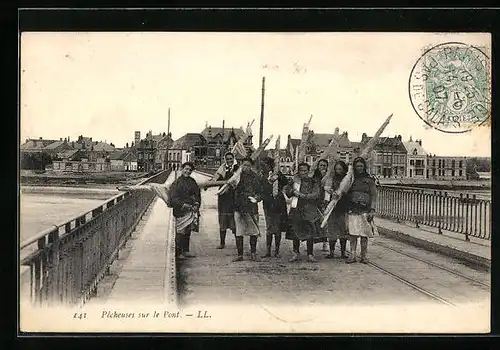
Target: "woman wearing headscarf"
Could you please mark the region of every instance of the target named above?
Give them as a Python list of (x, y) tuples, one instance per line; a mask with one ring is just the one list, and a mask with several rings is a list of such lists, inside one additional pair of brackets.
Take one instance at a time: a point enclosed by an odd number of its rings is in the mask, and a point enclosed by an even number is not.
[[(318, 207), (322, 213), (326, 207), (327, 203), (325, 201), (325, 191), (323, 186), (325, 177), (327, 175), (329, 162), (325, 159), (322, 159), (318, 161), (316, 169), (314, 169), (313, 177), (322, 184), (320, 190), (320, 198)], [(326, 237), (320, 240), (323, 244), (322, 250), (325, 252), (327, 251), (327, 239)], [(314, 243), (319, 243), (315, 241)]]
[[(288, 183), (287, 179), (280, 171), (274, 173), (275, 162), (273, 158), (267, 157), (261, 160), (262, 175), (265, 184), (265, 188), (263, 200), (263, 206), (266, 223), (266, 242), (267, 252), (264, 257), (271, 257), (272, 240), (274, 235), (275, 241), (274, 257), (280, 258), (279, 252), (282, 232), (286, 232), (288, 227), (288, 220), (287, 205), (284, 197), (283, 190)], [(273, 186), (276, 181), (278, 186), (277, 193), (273, 194)]]
[(367, 172), (367, 166), (366, 162), (363, 158), (359, 157), (353, 161), (354, 175), (354, 180), (349, 190), (346, 195), (348, 211), (347, 219), (350, 242), (351, 256), (345, 263), (351, 263), (356, 262), (356, 250), (358, 237), (360, 238), (361, 244), (361, 258), (360, 262), (364, 263), (368, 263), (367, 256), (368, 238), (374, 236), (374, 227), (372, 222), (375, 214), (375, 208), (377, 195), (377, 191), (375, 181)]
[[(336, 242), (339, 239), (341, 252), (341, 258), (346, 258), (346, 245), (348, 236), (347, 231), (347, 201), (346, 197), (341, 197), (328, 219), (326, 234), (328, 238), (330, 251), (328, 255), (325, 258), (329, 259), (334, 258), (334, 253)], [(348, 172), (348, 167), (346, 163), (340, 160), (334, 164), (332, 176), (325, 179), (324, 184), (327, 192), (331, 195), (334, 191), (338, 189), (341, 182)], [(326, 200), (325, 208), (328, 203)]]
[(257, 203), (263, 199), (265, 187), (262, 177), (253, 169), (254, 163), (253, 158), (247, 157), (241, 161), (241, 175), (238, 183), (235, 189), (235, 208), (236, 240), (237, 250), (238, 256), (232, 261), (237, 262), (243, 260), (243, 240), (244, 236), (249, 236), (250, 241), (251, 257), (251, 261), (258, 261), (256, 250), (257, 240), (260, 235), (258, 207)]
[[(229, 229), (236, 235), (236, 227), (234, 217), (234, 189), (230, 188), (224, 193), (218, 196), (218, 216), (220, 240), (220, 244), (216, 249), (221, 249), (225, 248), (226, 231)], [(220, 166), (210, 181), (225, 181), (229, 180), (238, 168), (238, 166), (233, 153), (228, 151), (224, 156), (225, 163)]]
[(306, 163), (300, 163), (298, 166), (298, 176), (295, 177), (292, 185), (285, 189), (287, 197), (291, 197), (291, 208), (289, 213), (290, 227), (285, 237), (293, 241), (293, 248), (294, 256), (288, 261), (293, 262), (298, 260), (300, 255), (300, 241), (307, 241), (307, 258), (309, 262), (316, 262), (313, 253), (313, 247), (314, 241), (324, 238), (324, 234), (320, 228), (321, 214), (318, 207), (318, 202), (320, 198), (320, 184), (315, 177), (309, 177), (310, 166)]
[(176, 219), (176, 254), (179, 258), (190, 257), (194, 257), (189, 252), (189, 247), (191, 232), (198, 232), (199, 224), (199, 211), (201, 200), (201, 195), (199, 186), (191, 176), (192, 171), (195, 169), (194, 164), (190, 162), (187, 162), (182, 165), (181, 176), (172, 183), (169, 190), (170, 194), (170, 200), (173, 210), (173, 215)]

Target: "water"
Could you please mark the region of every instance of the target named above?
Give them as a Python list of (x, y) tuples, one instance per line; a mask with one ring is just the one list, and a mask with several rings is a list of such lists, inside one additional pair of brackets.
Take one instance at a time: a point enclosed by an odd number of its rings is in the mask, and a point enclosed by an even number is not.
[(20, 242), (21, 242), (34, 236), (41, 231), (51, 227), (64, 221), (69, 220), (86, 211), (89, 211), (102, 204), (108, 199), (119, 193), (104, 189), (100, 191), (82, 188), (77, 191), (72, 191), (69, 193), (53, 188), (46, 188), (42, 189), (36, 189), (20, 195)]

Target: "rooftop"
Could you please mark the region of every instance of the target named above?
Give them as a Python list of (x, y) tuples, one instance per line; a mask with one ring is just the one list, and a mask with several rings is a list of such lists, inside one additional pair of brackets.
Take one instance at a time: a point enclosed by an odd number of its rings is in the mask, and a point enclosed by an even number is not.
[(245, 136), (246, 135), (243, 129), (241, 128), (230, 128), (232, 127), (225, 128), (219, 127), (215, 127), (207, 126), (201, 133), (202, 136), (207, 139), (215, 137), (217, 134), (221, 134), (223, 136), (223, 140), (226, 141), (228, 140), (231, 133), (233, 131), (235, 135), (237, 139), (238, 139)]
[(195, 133), (188, 133), (183, 136), (175, 141), (174, 142), (172, 146), (172, 149), (176, 149), (187, 150), (196, 145), (201, 143), (205, 143), (206, 141), (205, 137), (201, 134)]

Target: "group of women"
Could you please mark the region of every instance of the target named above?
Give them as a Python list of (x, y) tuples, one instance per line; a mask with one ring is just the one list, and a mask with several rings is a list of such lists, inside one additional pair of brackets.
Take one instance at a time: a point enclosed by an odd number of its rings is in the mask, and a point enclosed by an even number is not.
[[(250, 246), (250, 260), (255, 261), (261, 260), (257, 254), (257, 240), (260, 236), (258, 203), (262, 201), (266, 231), (266, 257), (280, 257), (280, 245), (283, 235), (293, 242), (293, 255), (289, 262), (299, 261), (301, 242), (306, 242), (306, 259), (310, 262), (316, 262), (313, 250), (314, 244), (328, 242), (329, 250), (325, 258), (335, 258), (334, 251), (338, 241), (340, 246), (340, 258), (346, 259), (346, 263), (356, 262), (356, 251), (358, 239), (361, 243), (361, 251), (360, 262), (367, 263), (368, 238), (373, 237), (375, 228), (373, 224), (377, 191), (375, 181), (367, 172), (367, 166), (364, 158), (356, 158), (353, 163), (354, 179), (347, 193), (340, 197), (324, 228), (320, 227), (325, 210), (330, 200), (337, 195), (337, 190), (348, 171), (348, 165), (342, 161), (338, 161), (333, 164), (333, 171), (328, 171), (328, 160), (320, 160), (312, 177), (309, 163), (300, 163), (293, 179), (288, 179), (283, 173), (274, 171), (274, 159), (267, 157), (260, 159), (257, 165), (252, 158), (245, 158), (238, 165), (232, 153), (226, 153), (225, 161), (210, 181), (228, 181), (241, 166), (241, 171), (237, 185), (218, 195), (218, 211), (220, 242), (218, 249), (225, 249), (227, 230), (232, 230), (236, 240), (237, 255), (232, 261), (242, 261), (244, 256), (244, 237), (248, 235)], [(177, 244), (177, 256), (181, 259), (193, 256), (189, 252), (189, 238), (192, 231), (197, 231), (200, 205), (201, 201), (200, 188), (190, 175), (194, 168), (193, 163), (186, 163), (182, 165), (181, 175), (170, 187), (169, 196), (176, 220)], [(350, 255), (346, 256), (347, 241), (350, 241)], [(271, 247), (274, 239), (274, 251)]]
[[(332, 172), (328, 172), (328, 160), (320, 160), (311, 178), (310, 167), (307, 163), (299, 163), (297, 175), (292, 179), (288, 179), (283, 173), (274, 171), (274, 158), (264, 157), (256, 165), (251, 158), (246, 158), (241, 161), (241, 176), (238, 185), (218, 197), (218, 205), (220, 244), (217, 248), (224, 249), (227, 229), (231, 230), (236, 237), (237, 255), (235, 261), (243, 261), (243, 237), (248, 236), (250, 241), (251, 260), (258, 260), (256, 249), (257, 238), (261, 235), (259, 228), (258, 202), (262, 201), (266, 226), (266, 253), (264, 257), (280, 257), (280, 244), (283, 235), (293, 242), (293, 255), (290, 262), (299, 260), (301, 242), (306, 242), (307, 261), (316, 262), (313, 251), (314, 243), (329, 242), (329, 251), (325, 258), (335, 258), (334, 252), (338, 241), (340, 247), (340, 257), (345, 259), (348, 264), (356, 261), (356, 250), (358, 238), (361, 242), (361, 262), (367, 262), (367, 254), (368, 238), (374, 235), (373, 217), (375, 213), (376, 191), (375, 180), (367, 172), (367, 166), (363, 158), (356, 158), (353, 163), (354, 171), (354, 180), (348, 192), (340, 198), (329, 218), (325, 228), (320, 227), (326, 207), (348, 171), (348, 165), (340, 160), (335, 163)], [(226, 153), (224, 163), (211, 180), (227, 181), (237, 170), (239, 166), (232, 153)], [(347, 241), (350, 242), (350, 257), (346, 255)], [(274, 239), (274, 251), (271, 247)]]

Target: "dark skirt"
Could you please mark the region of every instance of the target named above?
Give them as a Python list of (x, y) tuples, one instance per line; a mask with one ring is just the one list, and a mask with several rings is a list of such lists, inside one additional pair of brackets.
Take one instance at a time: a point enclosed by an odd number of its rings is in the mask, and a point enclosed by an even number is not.
[(291, 210), (289, 215), (290, 219), (290, 225), (286, 233), (286, 238), (290, 240), (298, 240), (302, 241), (312, 239), (316, 243), (323, 242), (326, 237), (324, 231), (320, 228), (321, 220), (317, 220), (313, 222), (306, 220), (302, 218), (298, 211)]
[(339, 238), (348, 238), (347, 221), (347, 215), (345, 212), (333, 211), (330, 216), (327, 223), (326, 230), (326, 236), (331, 240), (335, 240)]
[(219, 226), (221, 231), (224, 231), (228, 229), (232, 231), (234, 233), (236, 230), (236, 226), (233, 212), (229, 213), (218, 212), (218, 218)]
[(265, 212), (266, 230), (266, 234), (269, 235), (277, 234), (282, 232), (286, 232), (288, 229), (288, 219), (287, 215), (272, 213)]

